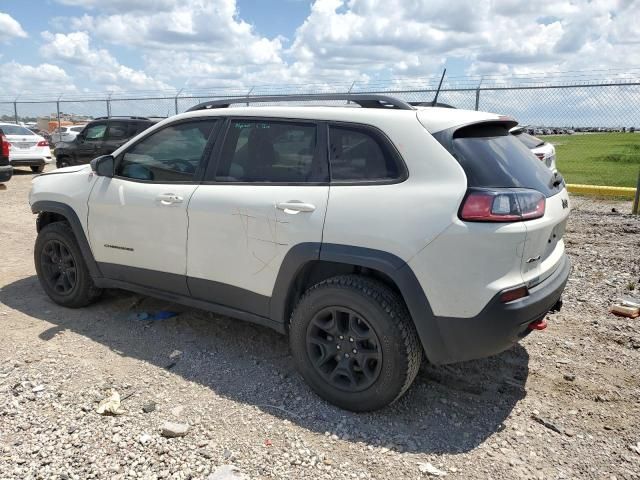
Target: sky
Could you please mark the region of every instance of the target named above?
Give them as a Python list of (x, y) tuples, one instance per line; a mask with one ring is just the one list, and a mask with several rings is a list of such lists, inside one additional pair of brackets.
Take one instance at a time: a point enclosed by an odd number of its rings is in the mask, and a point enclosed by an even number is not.
[(0, 0), (0, 64), (3, 94), (25, 94), (31, 92), (56, 92), (172, 90), (225, 86), (241, 89), (257, 85), (365, 83), (388, 79), (422, 78), (436, 75), (446, 67), (448, 76), (522, 74), (592, 70), (615, 71), (640, 67), (640, 0), (314, 0)]

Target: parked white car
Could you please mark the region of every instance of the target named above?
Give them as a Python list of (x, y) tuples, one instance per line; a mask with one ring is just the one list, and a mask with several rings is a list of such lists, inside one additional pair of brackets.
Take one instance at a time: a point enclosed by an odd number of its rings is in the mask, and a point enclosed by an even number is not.
[(26, 166), (30, 167), (33, 172), (39, 173), (43, 171), (45, 166), (53, 161), (49, 143), (41, 136), (24, 127), (15, 124), (7, 123), (0, 123), (0, 128), (4, 133), (6, 140), (9, 144), (9, 160), (11, 165), (15, 167)]
[(556, 153), (555, 148), (552, 144), (530, 134), (525, 131), (525, 127), (518, 126), (511, 129), (510, 132), (523, 143), (526, 147), (530, 149), (535, 156), (545, 164), (545, 166), (553, 172), (557, 172), (556, 161)]
[[(182, 303), (269, 327), (288, 336), (294, 364), (318, 395), (348, 410), (363, 411), (380, 408), (398, 399), (413, 383), (424, 355), (434, 365), (490, 356), (505, 350), (533, 331), (545, 328), (547, 311), (558, 307), (571, 268), (562, 242), (570, 205), (564, 185), (508, 130), (517, 124), (509, 117), (484, 112), (414, 106), (396, 98), (378, 95), (313, 95), (292, 97), (238, 98), (207, 102), (154, 125), (113, 152), (92, 160), (91, 165), (66, 167), (35, 178), (30, 195), (31, 210), (38, 214), (34, 264), (42, 287), (52, 300), (66, 307), (82, 307), (96, 300), (103, 288), (121, 288)], [(298, 106), (228, 107), (249, 102), (293, 101), (351, 101), (351, 107)]]
[(77, 136), (85, 127), (85, 125), (76, 125), (72, 126), (61, 126), (57, 128), (52, 132), (51, 136), (51, 140), (55, 147), (56, 143), (64, 142), (70, 142), (74, 140)]

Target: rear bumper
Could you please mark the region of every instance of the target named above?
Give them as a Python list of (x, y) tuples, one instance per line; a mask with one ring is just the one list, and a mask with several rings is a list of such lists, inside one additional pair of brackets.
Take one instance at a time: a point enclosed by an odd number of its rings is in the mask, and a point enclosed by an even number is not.
[(6, 182), (10, 180), (13, 174), (13, 168), (10, 164), (6, 166), (0, 166), (0, 183)]
[(509, 348), (530, 333), (528, 326), (531, 322), (544, 318), (548, 312), (560, 299), (570, 272), (570, 261), (564, 254), (560, 264), (554, 273), (542, 283), (531, 289), (527, 297), (508, 303), (500, 303), (498, 294), (476, 317), (465, 318), (434, 317), (443, 344), (437, 358), (430, 359), (432, 362), (442, 364), (487, 357), (501, 352)]
[(10, 160), (11, 165), (16, 166), (41, 166), (47, 164), (52, 163), (53, 160), (51, 156), (32, 156), (28, 157), (23, 157), (25, 158), (17, 157), (18, 158), (11, 157)]

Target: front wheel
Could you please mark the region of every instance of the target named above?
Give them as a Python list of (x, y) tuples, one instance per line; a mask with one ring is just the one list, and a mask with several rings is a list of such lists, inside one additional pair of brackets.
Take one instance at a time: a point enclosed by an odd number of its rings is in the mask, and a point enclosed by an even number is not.
[(69, 157), (64, 157), (64, 156), (57, 159), (56, 164), (57, 168), (62, 168), (67, 167), (72, 165), (71, 160), (70, 161)]
[(34, 249), (34, 258), (36, 270), (41, 285), (47, 294), (54, 302), (64, 306), (74, 308), (86, 306), (94, 301), (100, 296), (101, 290), (96, 287), (90, 275), (75, 237), (70, 227), (65, 222), (56, 222), (47, 225), (39, 232)]
[(331, 278), (315, 285), (308, 290), (299, 302), (291, 318), (289, 335), (291, 351), (299, 371), (315, 392), (328, 401), (344, 409), (355, 411), (369, 411), (381, 408), (395, 401), (403, 395), (413, 382), (420, 366), (422, 351), (416, 331), (405, 305), (399, 295), (382, 283), (372, 279), (356, 275), (345, 275)]
[(41, 166), (32, 166), (30, 167), (32, 171), (32, 172), (37, 173), (42, 173), (44, 170), (44, 165), (39, 165)]

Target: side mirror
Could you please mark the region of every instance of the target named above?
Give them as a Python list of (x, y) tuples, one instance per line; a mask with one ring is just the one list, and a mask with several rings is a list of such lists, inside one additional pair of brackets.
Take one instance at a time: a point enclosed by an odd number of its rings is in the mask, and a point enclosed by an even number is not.
[(93, 159), (90, 163), (92, 171), (97, 175), (112, 178), (114, 174), (115, 161), (113, 155), (104, 155)]

